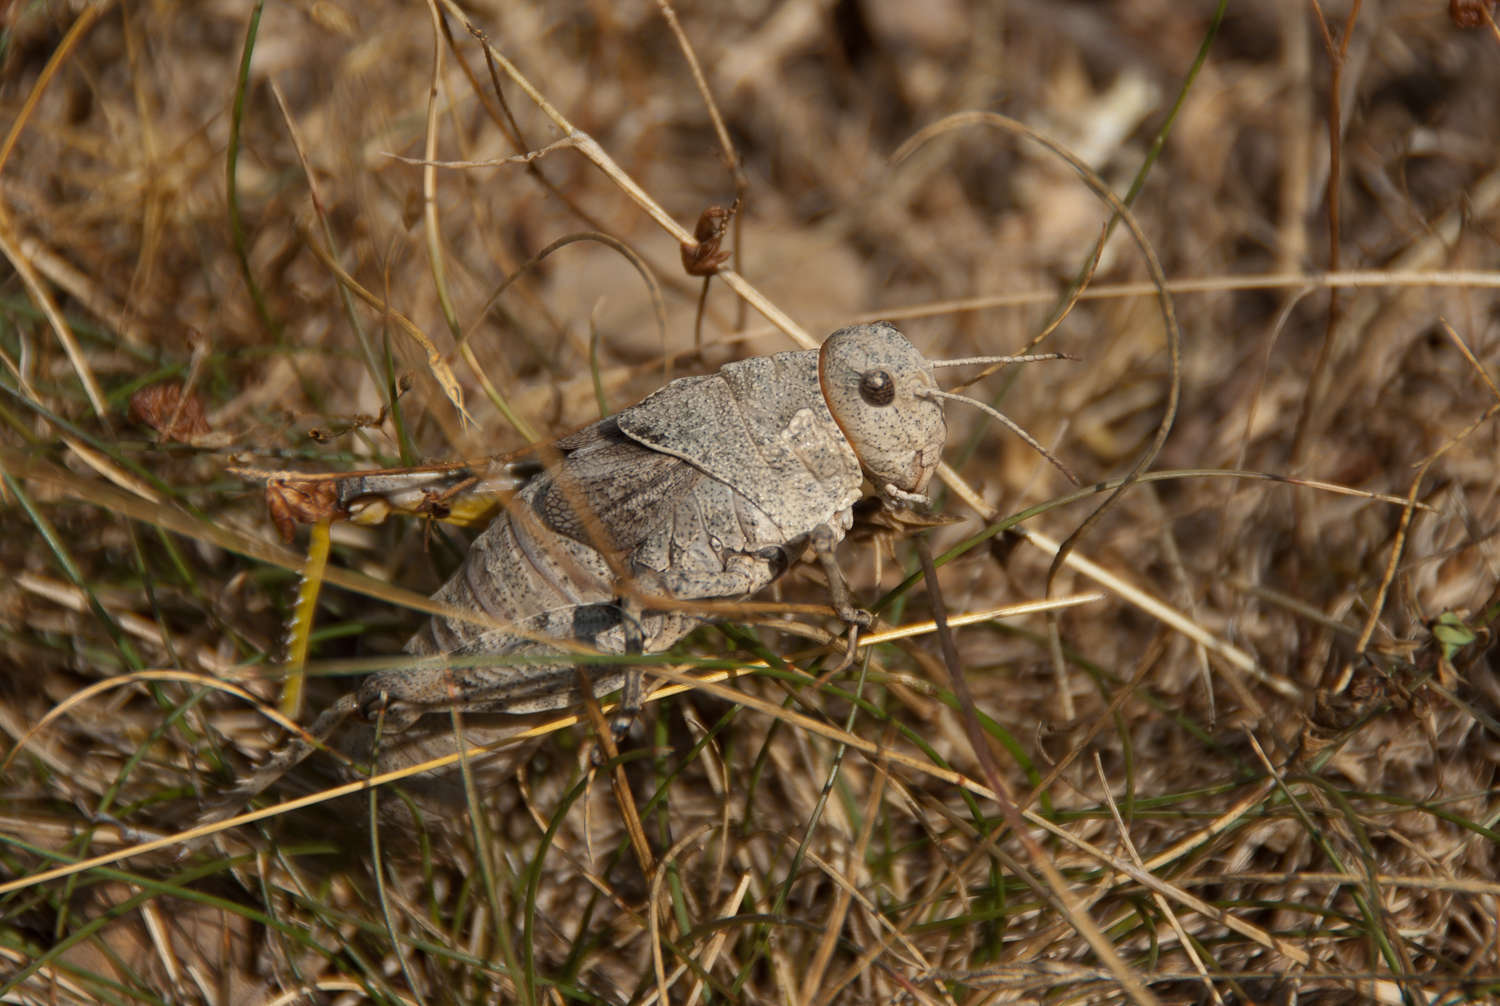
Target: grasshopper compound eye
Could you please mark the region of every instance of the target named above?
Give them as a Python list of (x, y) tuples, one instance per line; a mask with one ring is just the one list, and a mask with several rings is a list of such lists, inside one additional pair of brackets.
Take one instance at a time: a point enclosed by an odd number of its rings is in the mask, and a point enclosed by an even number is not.
[(937, 466), (947, 432), (940, 403), (928, 396), (937, 388), (928, 362), (897, 329), (886, 323), (845, 327), (827, 338), (819, 353), (819, 382), (829, 410), (857, 456), (866, 475), (884, 497), (893, 502), (910, 503), (925, 490)]
[(891, 404), (895, 397), (895, 383), (887, 372), (880, 370), (866, 372), (860, 377), (859, 390), (862, 399), (868, 404), (875, 407), (883, 407)]

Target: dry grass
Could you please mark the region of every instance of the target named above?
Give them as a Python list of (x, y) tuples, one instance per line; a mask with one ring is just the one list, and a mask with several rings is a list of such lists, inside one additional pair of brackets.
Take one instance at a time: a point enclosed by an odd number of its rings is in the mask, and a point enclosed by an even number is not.
[[(1487, 658), (1497, 603), (1497, 426), (1500, 307), (1500, 31), (1458, 28), (1436, 2), (1349, 5), (1287, 3), (1234, 5), (1192, 77), (1214, 4), (959, 3), (705, 4), (679, 13), (747, 181), (732, 265), (764, 302), (818, 336), (854, 318), (893, 317), (931, 357), (1017, 351), (1042, 329), (1099, 240), (1110, 211), (1057, 157), (990, 124), (956, 125), (897, 163), (901, 144), (960, 110), (1003, 111), (1075, 151), (1122, 195), (1147, 165), (1133, 208), (1170, 281), (1184, 339), (1174, 362), (1144, 258), (1123, 227), (1109, 236), (1087, 292), (1045, 342), (1083, 360), (1011, 371), (983, 386), (1085, 479), (1120, 478), (1146, 453), (1181, 384), (1157, 479), (1129, 487), (1072, 551), (1165, 607), (1120, 586), (1058, 616), (1055, 652), (1040, 615), (955, 629), (962, 670), (989, 747), (979, 751), (931, 635), (870, 648), (868, 662), (825, 682), (826, 650), (766, 625), (700, 630), (672, 668), (715, 659), (765, 669), (655, 703), (612, 771), (589, 773), (594, 731), (569, 727), (450, 772), (237, 825), (179, 857), (179, 832), (286, 735), (268, 719), (286, 672), (283, 642), (305, 544), (280, 549), (257, 487), (229, 466), (338, 470), (500, 454), (598, 417), (591, 341), (605, 397), (618, 408), (678, 374), (793, 345), (716, 279), (694, 353), (700, 281), (683, 275), (676, 239), (626, 192), (629, 179), (683, 227), (737, 193), (711, 114), (662, 12), (650, 2), (505, 4), (472, 12), (498, 50), (619, 167), (613, 178), (568, 144), (525, 163), (423, 169), (420, 161), (487, 162), (549, 147), (561, 134), (511, 79), (498, 100), (479, 43), (426, 5), (319, 2), (264, 10), (239, 104), (244, 5), (12, 6), (3, 47), (0, 264), (0, 731), (0, 999), (7, 1002), (384, 1001), (421, 1002), (1386, 1002), (1455, 1003), (1500, 992), (1500, 685)], [(1014, 535), (970, 548), (940, 572), (948, 612), (982, 611), (1049, 592), (1047, 539), (1065, 539), (1098, 504), (979, 414), (951, 407), (949, 463), (1001, 515), (1049, 503)], [(424, 615), (400, 602), (429, 592), (462, 554), (458, 532), (398, 520), (337, 533), (331, 567), (400, 586), (381, 597), (328, 585), (314, 619), (310, 669), (331, 674), (388, 662)], [(842, 552), (859, 597), (871, 602), (917, 568), (909, 542), (890, 556), (853, 541)], [(647, 283), (619, 250), (594, 240), (563, 246), (490, 301), (500, 283), (558, 237), (602, 230), (642, 256), (665, 302), (665, 347)], [(186, 382), (204, 414), (159, 397), (154, 431), (126, 417), (132, 393), (163, 381)], [(272, 793), (282, 800), (332, 779), (339, 763), (320, 754)], [(986, 526), (950, 493), (938, 551)], [(384, 745), (390, 768), (452, 741), (440, 729)], [(474, 422), (466, 426), (412, 330), (434, 341)], [(920, 585), (881, 609), (893, 625), (930, 617)], [(1031, 817), (1021, 841), (988, 787), (998, 781)], [(1053, 596), (1100, 588), (1076, 562), (1050, 581)], [(814, 574), (790, 576), (777, 596), (800, 603), (825, 597)], [(348, 682), (310, 681), (304, 723)], [(119, 861), (36, 877), (94, 855)], [(1148, 153), (1181, 93), (1159, 160)]]

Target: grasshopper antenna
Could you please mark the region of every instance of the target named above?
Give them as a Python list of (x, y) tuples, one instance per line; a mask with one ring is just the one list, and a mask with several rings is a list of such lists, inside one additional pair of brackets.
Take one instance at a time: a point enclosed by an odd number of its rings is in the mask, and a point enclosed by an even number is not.
[(981, 401), (960, 394), (934, 389), (930, 389), (920, 393), (920, 397), (949, 400), (965, 403), (983, 411), (999, 421), (1022, 439), (1056, 468), (1076, 487), (1082, 484), (1078, 477), (1060, 460), (1025, 430), (998, 410)]
[(1000, 363), (1008, 364), (1013, 363), (1038, 362), (1063, 359), (1074, 360), (1079, 359), (1068, 353), (1054, 353), (1008, 356), (987, 356), (928, 361), (928, 365), (934, 368)]
[[(920, 397), (950, 400), (964, 403), (981, 410), (996, 419), (1017, 435), (1057, 469), (1075, 486), (1081, 485), (1079, 478), (1058, 458), (1015, 422), (996, 409), (981, 401), (957, 393), (934, 389), (930, 389), (921, 393)], [(1072, 354), (1054, 353), (1006, 356), (987, 356), (928, 361), (929, 366), (935, 368), (974, 365), (1038, 362), (1064, 359), (1077, 360)]]

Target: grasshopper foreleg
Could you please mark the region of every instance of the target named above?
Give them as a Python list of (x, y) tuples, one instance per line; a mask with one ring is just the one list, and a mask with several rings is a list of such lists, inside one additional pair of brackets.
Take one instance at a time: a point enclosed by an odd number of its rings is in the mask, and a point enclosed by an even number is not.
[(832, 527), (825, 524), (814, 529), (810, 536), (811, 544), (828, 581), (830, 602), (836, 614), (848, 627), (846, 651), (835, 671), (842, 671), (852, 663), (856, 656), (859, 631), (874, 624), (875, 618), (871, 612), (855, 607), (845, 576), (837, 561), (836, 548), (842, 536)]

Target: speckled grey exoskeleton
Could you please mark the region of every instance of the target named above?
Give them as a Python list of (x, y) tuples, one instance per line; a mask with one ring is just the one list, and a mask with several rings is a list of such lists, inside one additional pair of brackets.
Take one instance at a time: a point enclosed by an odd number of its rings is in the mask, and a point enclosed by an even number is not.
[[(320, 717), (311, 734), (321, 738), (349, 713), (381, 719), (386, 730), (401, 730), (424, 713), (458, 706), (466, 711), (529, 713), (559, 708), (578, 701), (578, 673), (563, 644), (608, 654), (663, 652), (708, 616), (672, 602), (743, 599), (765, 588), (811, 548), (827, 573), (833, 609), (854, 631), (872, 618), (854, 606), (834, 556), (867, 480), (885, 506), (901, 510), (923, 505), (947, 435), (941, 400), (933, 367), (1014, 358), (928, 362), (896, 327), (878, 323), (841, 328), (815, 350), (787, 352), (730, 363), (714, 374), (675, 380), (637, 404), (556, 442), (538, 470), (472, 545), (465, 562), (433, 598), (480, 619), (435, 616), (405, 647), (409, 654), (452, 660), (374, 674)], [(606, 664), (589, 668), (596, 695), (623, 688), (622, 707), (630, 711), (639, 701), (639, 670)], [(298, 740), (241, 793), (256, 792), (310, 750)], [(474, 656), (524, 658), (525, 662), (475, 661)]]

